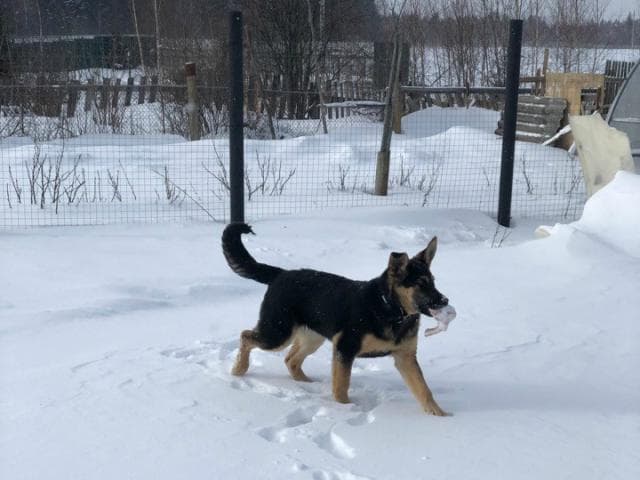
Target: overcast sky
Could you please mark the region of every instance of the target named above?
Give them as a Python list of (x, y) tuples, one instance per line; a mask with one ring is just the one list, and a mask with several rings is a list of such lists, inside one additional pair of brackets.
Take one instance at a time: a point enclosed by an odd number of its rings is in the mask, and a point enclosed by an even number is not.
[(640, 0), (610, 0), (609, 8), (607, 13), (609, 18), (617, 18), (621, 17), (626, 18), (627, 14), (631, 12), (635, 11), (636, 17), (640, 16)]

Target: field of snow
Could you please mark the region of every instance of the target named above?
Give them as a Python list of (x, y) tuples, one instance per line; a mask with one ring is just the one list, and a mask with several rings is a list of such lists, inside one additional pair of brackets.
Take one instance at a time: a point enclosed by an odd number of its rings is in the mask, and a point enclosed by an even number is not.
[[(411, 205), (438, 208), (469, 208), (496, 215), (502, 138), (495, 134), (499, 113), (479, 108), (444, 108), (434, 107), (403, 117), (403, 135), (394, 135), (391, 147), (390, 189), (387, 197), (372, 196), (377, 153), (380, 147), (382, 123), (353, 117), (330, 121), (329, 135), (318, 134), (273, 140), (246, 139), (245, 144), (246, 218), (257, 219), (334, 207)], [(219, 138), (190, 142), (177, 135), (87, 135), (69, 139), (40, 142), (24, 137), (11, 137), (0, 140), (0, 226), (51, 225), (88, 225), (206, 219), (224, 220), (228, 218), (228, 138)], [(512, 211), (514, 216), (547, 217), (572, 220), (578, 216), (584, 200), (584, 190), (579, 162), (561, 149), (517, 142)], [(305, 127), (319, 128), (319, 121), (301, 121)]]
[[(494, 221), (477, 211), (399, 207), (330, 210), (303, 216), (284, 216), (253, 222), (257, 236), (246, 239), (247, 248), (258, 260), (288, 268), (311, 267), (365, 280), (381, 273), (391, 251), (417, 252), (436, 234), (441, 243), (432, 267), (439, 289), (449, 297), (459, 314), (446, 333), (419, 340), (418, 357), (439, 404), (455, 415), (440, 419), (423, 414), (388, 358), (356, 360), (349, 405), (336, 404), (331, 398), (329, 345), (309, 357), (304, 368), (315, 383), (296, 383), (288, 376), (283, 353), (254, 352), (249, 373), (240, 379), (229, 374), (241, 329), (253, 327), (265, 286), (235, 276), (226, 265), (220, 250), (221, 224), (134, 225), (0, 231), (0, 479), (222, 478), (265, 479), (475, 479), (498, 478), (631, 479), (640, 477), (640, 391), (637, 384), (640, 361), (640, 250), (640, 177), (622, 173), (588, 202), (582, 220), (549, 228), (549, 238), (533, 239), (536, 222), (520, 220), (499, 249)], [(422, 329), (433, 323), (424, 318)]]
[[(603, 47), (583, 48), (558, 47), (550, 45), (549, 50), (548, 69), (552, 72), (597, 73), (604, 73), (607, 60), (635, 62), (640, 58), (640, 48), (609, 48)], [(424, 52), (424, 63), (416, 60), (421, 57), (419, 52), (413, 52), (412, 56), (416, 61), (411, 63), (411, 70), (410, 75), (415, 75), (416, 83), (423, 83), (430, 86), (450, 86), (459, 85), (460, 79), (456, 75), (455, 67), (450, 65), (449, 53), (445, 47), (429, 47)], [(542, 69), (545, 46), (534, 47), (525, 45), (522, 49), (520, 72), (522, 76), (535, 75), (538, 68)], [(473, 78), (476, 86), (480, 86), (483, 78), (482, 71), (482, 49), (478, 46), (475, 56), (467, 60), (469, 67), (474, 66), (474, 74)], [(484, 68), (489, 72), (496, 72), (496, 65)], [(506, 45), (501, 54), (506, 56)]]

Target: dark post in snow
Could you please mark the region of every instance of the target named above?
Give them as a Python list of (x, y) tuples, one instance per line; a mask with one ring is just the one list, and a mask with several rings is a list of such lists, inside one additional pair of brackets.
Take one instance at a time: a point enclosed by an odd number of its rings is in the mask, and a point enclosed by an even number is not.
[(188, 118), (189, 138), (191, 141), (200, 140), (200, 126), (197, 97), (196, 76), (196, 64), (193, 62), (185, 63), (185, 73), (187, 89), (187, 103), (186, 110)]
[(230, 222), (244, 222), (244, 190), (243, 176), (244, 172), (243, 143), (243, 74), (242, 13), (238, 11), (232, 11), (229, 17), (230, 35), (229, 39), (230, 51), (230, 123), (229, 142), (230, 164)]
[(393, 88), (398, 74), (397, 69), (399, 69), (399, 54), (400, 48), (399, 33), (394, 34), (394, 47), (390, 66), (389, 75), (385, 100), (383, 130), (381, 147), (377, 155), (376, 172), (375, 176), (374, 193), (376, 195), (386, 196), (388, 191), (388, 182), (390, 166), (390, 147), (392, 134)]
[(522, 37), (523, 20), (511, 20), (508, 49), (506, 84), (502, 149), (498, 213), (498, 223), (506, 228), (510, 226), (512, 192), (516, 134), (517, 113)]

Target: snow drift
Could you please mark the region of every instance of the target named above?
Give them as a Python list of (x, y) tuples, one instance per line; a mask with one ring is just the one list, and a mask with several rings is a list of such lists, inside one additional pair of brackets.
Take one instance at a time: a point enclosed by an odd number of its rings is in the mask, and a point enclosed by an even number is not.
[[(265, 286), (239, 278), (229, 270), (219, 247), (222, 224), (57, 228), (0, 233), (0, 479), (20, 479), (219, 478), (337, 480), (442, 478), (478, 480), (496, 477), (521, 480), (546, 478), (627, 480), (640, 477), (640, 392), (637, 388), (640, 328), (640, 262), (637, 249), (639, 184), (636, 176), (622, 174), (591, 199), (581, 221), (556, 228), (548, 239), (530, 241), (533, 224), (520, 223), (501, 248), (491, 248), (497, 227), (489, 217), (473, 211), (412, 208), (363, 208), (275, 218), (255, 223), (256, 237), (247, 237), (247, 248), (258, 260), (287, 268), (312, 267), (359, 279), (371, 278), (383, 271), (390, 251), (419, 252), (434, 234), (441, 242), (432, 269), (442, 292), (455, 304), (458, 316), (445, 334), (419, 339), (418, 358), (438, 402), (455, 416), (441, 419), (423, 414), (389, 359), (359, 359), (354, 366), (350, 393), (354, 404), (336, 404), (331, 395), (331, 347), (326, 344), (304, 362), (313, 383), (293, 382), (283, 362), (285, 353), (255, 352), (248, 375), (240, 379), (229, 374), (238, 348), (238, 332), (254, 325)], [(433, 326), (433, 320), (424, 319), (422, 328)]]
[(581, 218), (572, 225), (578, 229), (598, 236), (611, 245), (635, 257), (640, 258), (640, 175), (627, 172), (619, 171), (609, 185), (595, 194), (587, 201)]
[(604, 242), (610, 246), (636, 258), (640, 258), (640, 175), (627, 172), (619, 171), (610, 183), (592, 196), (585, 204), (583, 214), (579, 220), (569, 225), (557, 225), (549, 232), (553, 234), (566, 229), (579, 231), (590, 235)]

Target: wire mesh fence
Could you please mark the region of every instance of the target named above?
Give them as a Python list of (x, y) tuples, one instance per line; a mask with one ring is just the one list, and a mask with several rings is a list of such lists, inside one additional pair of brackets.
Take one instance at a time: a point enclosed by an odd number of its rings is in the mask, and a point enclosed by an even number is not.
[[(198, 121), (202, 140), (189, 141), (187, 97), (185, 85), (162, 86), (140, 78), (52, 86), (0, 86), (1, 109), (0, 114), (0, 224), (4, 227), (51, 225), (85, 225), (202, 220), (226, 221), (229, 216), (229, 164), (227, 88), (198, 87)], [(470, 208), (494, 215), (497, 208), (501, 139), (495, 132), (500, 118), (501, 100), (499, 94), (488, 97), (443, 94), (429, 102), (407, 96), (407, 109), (413, 111), (402, 118), (402, 133), (392, 135), (389, 195), (380, 197), (373, 194), (377, 152), (381, 144), (383, 106), (380, 92), (345, 83), (327, 86), (323, 109), (316, 91), (247, 90), (245, 102), (245, 207), (247, 220), (319, 209), (365, 206), (422, 206), (426, 208)], [(542, 217), (568, 221), (579, 215), (585, 197), (579, 162), (561, 149), (531, 143), (517, 142), (512, 212), (515, 217)]]

